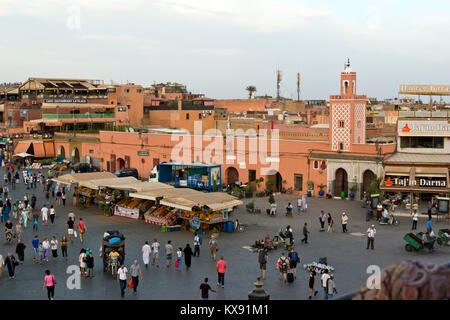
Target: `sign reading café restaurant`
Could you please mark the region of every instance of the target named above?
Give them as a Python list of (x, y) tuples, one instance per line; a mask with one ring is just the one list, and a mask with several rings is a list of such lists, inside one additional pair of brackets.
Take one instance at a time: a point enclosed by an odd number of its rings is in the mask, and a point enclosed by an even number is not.
[(407, 186), (432, 187), (443, 187), (443, 188), (447, 187), (447, 181), (446, 177), (418, 177), (414, 180), (410, 181), (410, 177), (406, 176), (392, 176), (386, 175), (384, 183), (386, 187), (394, 186), (395, 187), (402, 186), (406, 187)]

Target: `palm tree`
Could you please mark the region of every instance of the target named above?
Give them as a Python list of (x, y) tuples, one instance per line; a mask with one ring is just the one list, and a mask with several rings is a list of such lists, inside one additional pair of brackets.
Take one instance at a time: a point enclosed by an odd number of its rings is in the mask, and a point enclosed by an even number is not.
[(257, 90), (255, 86), (249, 85), (251, 86), (247, 86), (245, 90), (247, 90), (249, 93), (249, 99), (251, 99), (254, 92), (258, 91)]
[(368, 191), (370, 197), (370, 194), (380, 194), (380, 201), (382, 201), (384, 199), (383, 194), (380, 188), (380, 187), (384, 180), (384, 177), (382, 176), (378, 177), (380, 176), (375, 175), (374, 178), (369, 186)]

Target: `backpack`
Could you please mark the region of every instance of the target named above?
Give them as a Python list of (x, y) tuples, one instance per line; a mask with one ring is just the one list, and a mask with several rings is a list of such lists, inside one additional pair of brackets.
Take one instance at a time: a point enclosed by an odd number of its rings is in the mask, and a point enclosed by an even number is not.
[(288, 259), (285, 258), (283, 259), (281, 259), (281, 267), (283, 268), (287, 268), (287, 261), (286, 260)]
[(298, 258), (297, 252), (292, 252), (291, 256), (292, 262), (296, 263), (296, 261), (297, 263), (299, 259)]
[(266, 255), (264, 250), (260, 250), (258, 260), (260, 264), (262, 264), (266, 263), (265, 256)]

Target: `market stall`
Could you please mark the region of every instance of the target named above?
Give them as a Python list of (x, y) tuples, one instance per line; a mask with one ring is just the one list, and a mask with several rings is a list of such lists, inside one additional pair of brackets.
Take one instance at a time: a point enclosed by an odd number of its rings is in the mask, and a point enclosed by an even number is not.
[(228, 212), (234, 207), (243, 203), (234, 197), (227, 194), (219, 192), (215, 193), (206, 193), (197, 191), (190, 189), (165, 188), (129, 194), (132, 197), (154, 201), (156, 204), (144, 213), (145, 222), (168, 227), (177, 225), (177, 222), (181, 225), (182, 229), (196, 231), (200, 234), (204, 234), (210, 231), (220, 231), (223, 229), (229, 229)]
[(74, 199), (73, 206), (79, 204), (84, 207), (89, 206), (92, 202), (93, 204), (96, 194), (94, 190), (84, 186), (88, 181), (103, 179), (117, 178), (113, 173), (107, 172), (92, 172), (90, 173), (81, 173), (67, 174), (51, 179), (53, 181), (59, 184), (63, 184), (67, 185), (76, 184), (73, 195)]

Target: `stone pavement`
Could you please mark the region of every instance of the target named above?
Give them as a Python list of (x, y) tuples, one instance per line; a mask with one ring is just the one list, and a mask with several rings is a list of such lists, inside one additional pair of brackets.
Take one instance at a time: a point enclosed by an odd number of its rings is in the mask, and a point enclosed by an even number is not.
[[(218, 256), (223, 255), (228, 265), (225, 277), (225, 288), (210, 294), (210, 299), (247, 299), (247, 293), (253, 289), (253, 283), (259, 275), (258, 255), (244, 248), (269, 234), (272, 238), (282, 228), (290, 224), (294, 230), (295, 246), (302, 260), (294, 284), (281, 283), (275, 264), (282, 251), (278, 249), (269, 254), (267, 277), (264, 287), (274, 300), (308, 299), (308, 274), (300, 267), (305, 263), (317, 261), (319, 257), (328, 257), (328, 263), (336, 268), (335, 279), (339, 295), (353, 292), (366, 282), (367, 277), (366, 270), (369, 265), (378, 265), (382, 268), (403, 260), (424, 260), (439, 263), (449, 262), (450, 247), (438, 247), (432, 255), (425, 251), (409, 253), (405, 251), (403, 236), (411, 229), (411, 218), (400, 216), (401, 226), (376, 226), (377, 232), (374, 251), (366, 249), (366, 230), (371, 223), (365, 222), (365, 211), (357, 201), (308, 198), (308, 212), (297, 215), (295, 209), (293, 218), (284, 217), (284, 208), (289, 200), (296, 207), (296, 197), (291, 195), (276, 195), (279, 211), (275, 219), (264, 214), (248, 214), (244, 205), (231, 215), (231, 219), (238, 219), (249, 226), (244, 233), (220, 233)], [(68, 248), (69, 257), (67, 261), (59, 256), (56, 262), (50, 261), (42, 265), (33, 263), (31, 241), (35, 233), (29, 225), (23, 240), (27, 246), (24, 264), (16, 268), (16, 280), (9, 280), (5, 269), (0, 279), (0, 299), (47, 299), (46, 291), (42, 289), (44, 271), (48, 268), (55, 274), (57, 281), (55, 299), (121, 299), (119, 286), (108, 273), (104, 273), (99, 251), (105, 230), (118, 229), (126, 236), (126, 267), (130, 266), (136, 257), (143, 268), (141, 248), (147, 239), (151, 244), (153, 238), (157, 238), (162, 248), (171, 239), (175, 249), (192, 243), (193, 235), (186, 231), (163, 233), (159, 227), (123, 217), (105, 217), (99, 209), (93, 207), (84, 210), (74, 209), (77, 218), (82, 217), (89, 228), (83, 245), (78, 239)], [(128, 288), (124, 299), (193, 299), (196, 292), (204, 277), (209, 277), (211, 286), (216, 288), (217, 278), (215, 263), (211, 260), (207, 246), (208, 239), (204, 237), (200, 258), (193, 257), (191, 270), (181, 272), (166, 268), (164, 254), (160, 255), (160, 268), (150, 266), (148, 270), (143, 270), (144, 280), (140, 282), (137, 297)], [(82, 247), (94, 249), (95, 257), (94, 279), (81, 279), (81, 290), (69, 290), (66, 286), (66, 268), (70, 265), (78, 265), (78, 255)], [(66, 208), (56, 206), (55, 226), (39, 226), (38, 236), (40, 240), (55, 235), (59, 241), (64, 233), (68, 210), (72, 208), (72, 197), (68, 196)], [(319, 232), (318, 216), (321, 209), (332, 214), (336, 222), (333, 234)], [(0, 253), (5, 257), (8, 251), (15, 252), (15, 245), (4, 245), (4, 226), (0, 230)], [(350, 218), (347, 234), (342, 234), (339, 215), (345, 210)], [(308, 245), (300, 244), (301, 233), (304, 222), (308, 222), (310, 233)], [(28, 190), (30, 197), (34, 192), (38, 198), (37, 208), (41, 208), (44, 200), (42, 189), (38, 186), (37, 190)], [(22, 182), (12, 194), (12, 199), (22, 198), (26, 191)], [(256, 204), (264, 213), (269, 206), (267, 198), (256, 198)], [(438, 222), (435, 229), (450, 227), (446, 222)], [(425, 218), (419, 220), (419, 231), (425, 229)], [(323, 299), (320, 293), (315, 299)], [(0, 177), (5, 173), (0, 168)]]

